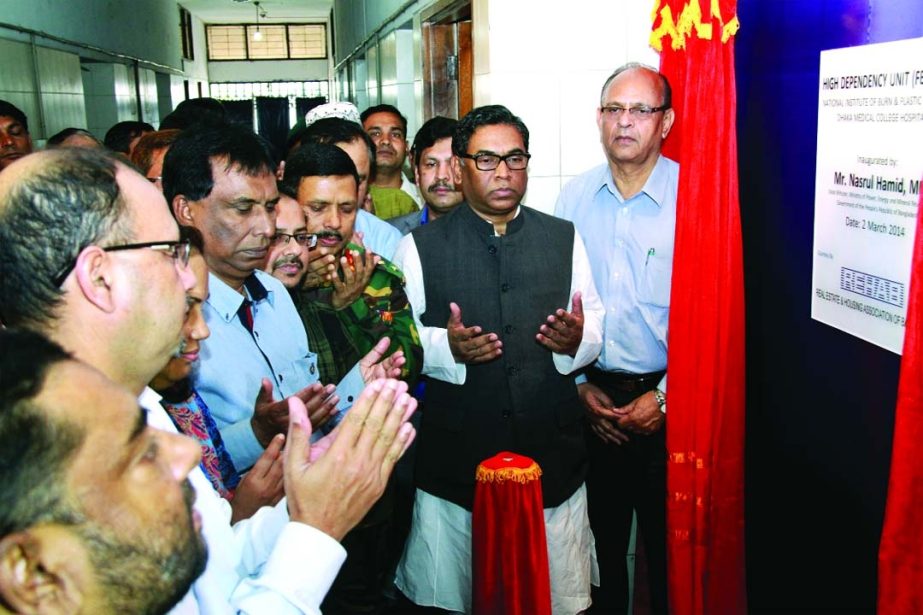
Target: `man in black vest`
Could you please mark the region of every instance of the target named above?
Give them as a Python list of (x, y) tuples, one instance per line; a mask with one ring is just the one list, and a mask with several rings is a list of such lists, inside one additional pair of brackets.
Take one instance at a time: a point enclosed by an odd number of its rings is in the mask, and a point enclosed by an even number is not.
[(521, 205), (527, 184), (528, 130), (521, 120), (503, 106), (477, 107), (460, 121), (453, 136), (454, 173), (461, 181), (465, 202), (441, 218), (416, 229), (400, 243), (394, 260), (406, 274), (407, 290), (424, 346), (423, 374), (429, 376), (417, 455), (415, 508), (412, 528), (395, 583), (414, 603), (454, 611), (471, 612), (470, 524), (477, 464), (504, 449), (534, 458), (543, 470), (542, 481), (554, 612), (575, 613), (588, 608), (594, 558), (583, 484), (587, 466), (581, 407), (572, 373), (592, 361), (600, 351), (602, 307), (593, 284), (584, 246), (572, 225)]

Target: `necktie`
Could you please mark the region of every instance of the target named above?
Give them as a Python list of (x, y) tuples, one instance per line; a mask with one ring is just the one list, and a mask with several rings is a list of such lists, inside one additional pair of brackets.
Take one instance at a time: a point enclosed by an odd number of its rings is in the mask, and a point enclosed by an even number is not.
[(253, 315), (251, 306), (252, 302), (246, 297), (238, 310), (237, 314), (241, 322), (248, 332), (253, 333)]

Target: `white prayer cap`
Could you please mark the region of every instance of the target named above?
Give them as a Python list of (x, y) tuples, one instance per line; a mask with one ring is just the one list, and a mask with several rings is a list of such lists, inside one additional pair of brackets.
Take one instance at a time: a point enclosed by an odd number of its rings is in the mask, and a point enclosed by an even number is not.
[(318, 120), (333, 117), (343, 119), (361, 124), (359, 111), (356, 106), (349, 102), (335, 102), (320, 105), (308, 111), (305, 117), (305, 125), (309, 126)]

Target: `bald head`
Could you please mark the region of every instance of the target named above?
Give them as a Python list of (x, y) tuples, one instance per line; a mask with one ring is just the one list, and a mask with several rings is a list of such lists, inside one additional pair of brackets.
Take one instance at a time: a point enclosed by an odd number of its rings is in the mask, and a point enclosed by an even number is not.
[(606, 96), (610, 86), (617, 78), (626, 73), (633, 72), (639, 72), (650, 78), (652, 86), (656, 89), (658, 95), (661, 102), (658, 106), (663, 106), (669, 108), (672, 106), (672, 91), (668, 80), (654, 68), (644, 64), (636, 62), (631, 62), (623, 65), (616, 69), (606, 80), (601, 90), (600, 97), (600, 107), (605, 105)]

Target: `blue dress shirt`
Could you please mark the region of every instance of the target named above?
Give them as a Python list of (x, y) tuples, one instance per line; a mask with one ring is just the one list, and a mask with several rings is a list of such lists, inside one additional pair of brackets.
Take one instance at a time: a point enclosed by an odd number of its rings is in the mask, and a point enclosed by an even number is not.
[(647, 373), (667, 369), (667, 340), (679, 166), (676, 162), (661, 156), (641, 191), (627, 200), (622, 197), (614, 183), (608, 164), (603, 164), (573, 179), (565, 185), (556, 203), (555, 214), (574, 223), (585, 242), (597, 290), (606, 308), (604, 324), (604, 347), (595, 366), (602, 370), (635, 373)]
[(402, 237), (401, 232), (389, 223), (360, 208), (357, 212), (354, 230), (362, 232), (364, 236), (363, 243), (370, 250), (388, 260), (392, 260), (398, 244)]
[[(202, 342), (200, 360), (194, 377), (195, 387), (210, 409), (235, 466), (241, 470), (249, 469), (263, 452), (263, 448), (254, 435), (250, 422), (263, 377), (273, 381), (275, 398), (288, 397), (318, 380), (316, 355), (310, 351), (306, 332), (290, 296), (284, 286), (272, 276), (257, 270), (245, 286), (247, 298), (252, 302), (253, 334), (247, 330), (237, 313), (246, 297), (230, 287), (213, 274), (209, 274), (209, 295), (203, 306), (203, 314), (211, 332), (210, 337)], [(337, 394), (341, 397), (338, 409), (345, 412), (365, 386), (357, 364), (337, 386)]]

